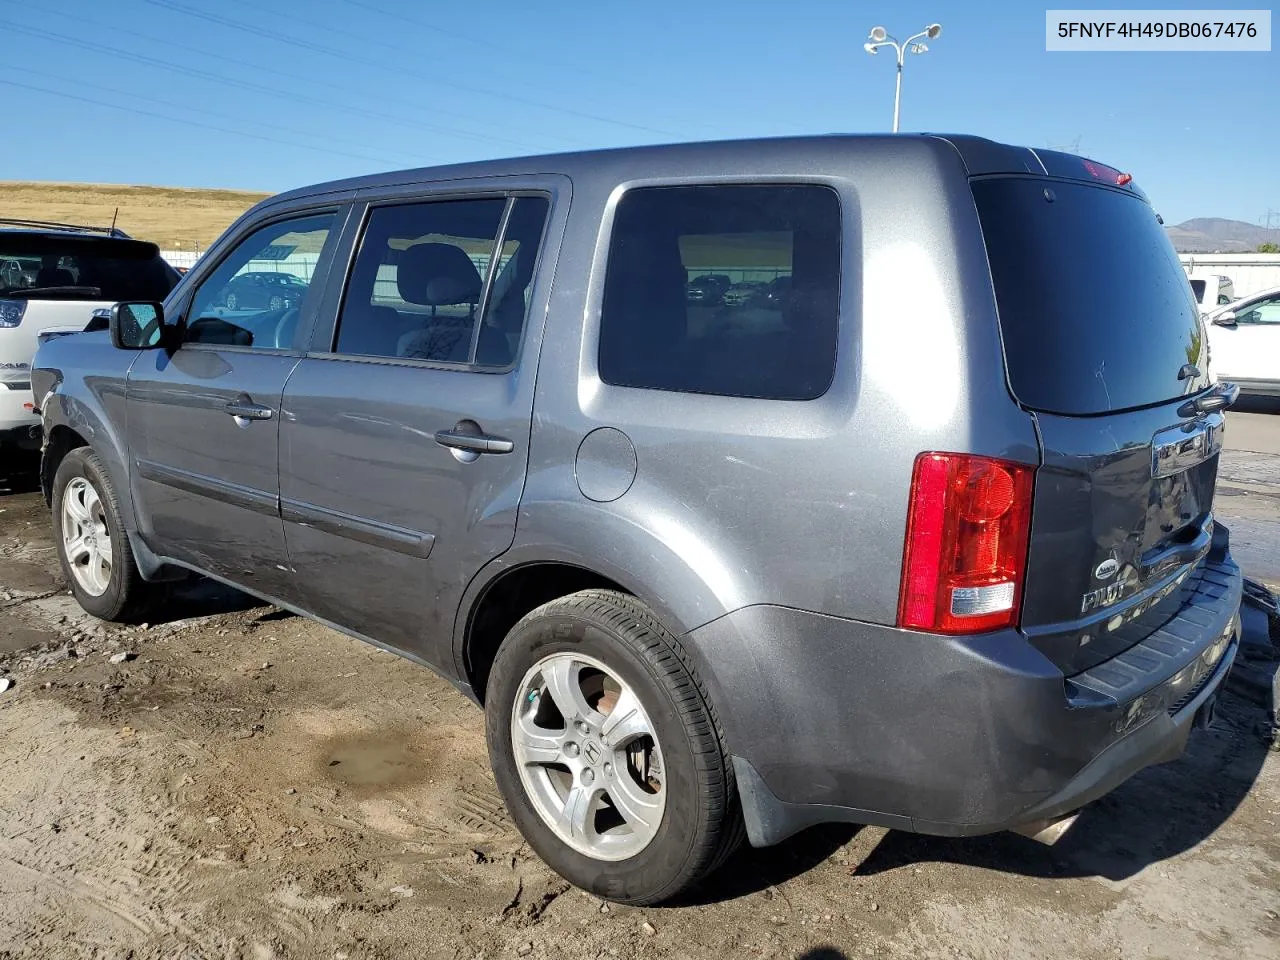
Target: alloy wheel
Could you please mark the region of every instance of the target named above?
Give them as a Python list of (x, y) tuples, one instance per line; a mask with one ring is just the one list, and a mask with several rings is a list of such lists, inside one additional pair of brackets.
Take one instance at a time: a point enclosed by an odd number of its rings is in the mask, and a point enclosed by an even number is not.
[(518, 688), (509, 731), (521, 782), (539, 816), (561, 841), (586, 856), (607, 861), (623, 860), (638, 854), (654, 839), (664, 815), (666, 796), (662, 755), (653, 724), (635, 692), (601, 661), (573, 653), (555, 653), (540, 660), (528, 671)]

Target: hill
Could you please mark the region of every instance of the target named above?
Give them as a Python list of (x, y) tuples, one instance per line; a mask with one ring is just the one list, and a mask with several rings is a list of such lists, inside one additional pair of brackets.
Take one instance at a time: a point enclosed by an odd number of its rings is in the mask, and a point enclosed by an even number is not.
[[(107, 226), (119, 207), (118, 225), (132, 236), (157, 242), (164, 249), (205, 249), (242, 213), (269, 194), (249, 191), (122, 185), (16, 181), (0, 181), (0, 217), (22, 218)], [(1195, 218), (1166, 228), (1178, 253), (1253, 252), (1260, 243), (1280, 241), (1280, 231), (1267, 229), (1246, 222), (1221, 218)]]
[(0, 181), (0, 217), (46, 220), (91, 225), (109, 225), (118, 206), (117, 225), (131, 236), (156, 242), (164, 249), (207, 248), (242, 212), (270, 194), (244, 191), (121, 185), (14, 181)]
[(1246, 253), (1255, 251), (1258, 245), (1264, 242), (1277, 242), (1280, 238), (1280, 231), (1268, 229), (1242, 221), (1220, 218), (1195, 218), (1166, 228), (1177, 251), (1181, 253)]

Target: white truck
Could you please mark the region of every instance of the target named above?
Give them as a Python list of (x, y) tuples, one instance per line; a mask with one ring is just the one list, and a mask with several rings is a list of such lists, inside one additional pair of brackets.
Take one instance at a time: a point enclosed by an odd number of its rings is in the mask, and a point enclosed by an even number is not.
[(1202, 314), (1208, 313), (1236, 299), (1232, 281), (1229, 277), (1221, 275), (1190, 276), (1190, 283)]

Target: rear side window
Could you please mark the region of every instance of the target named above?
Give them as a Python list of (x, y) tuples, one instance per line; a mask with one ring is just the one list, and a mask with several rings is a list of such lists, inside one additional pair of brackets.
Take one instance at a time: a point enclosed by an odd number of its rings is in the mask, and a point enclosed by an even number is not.
[(1194, 279), (1190, 281), (1196, 301), (1203, 302), (1206, 289), (1206, 281), (1202, 279)]
[(1178, 377), (1188, 362), (1205, 371), (1203, 328), (1189, 282), (1153, 210), (1139, 198), (1106, 188), (1029, 178), (1001, 178), (974, 182), (972, 187), (983, 230), (995, 290), (1011, 389), (1020, 402), (1035, 410), (1072, 415), (1100, 414), (1169, 401), (1204, 383)]
[(93, 301), (164, 300), (179, 278), (177, 272), (162, 259), (155, 244), (130, 239), (16, 232), (0, 236), (0, 295), (8, 298)]
[(755, 398), (801, 400), (818, 398), (829, 388), (834, 372), (839, 307), (840, 213), (838, 194), (822, 186), (708, 186), (640, 188), (628, 192), (618, 204), (611, 241), (600, 322), (599, 372), (604, 382), (620, 386)]

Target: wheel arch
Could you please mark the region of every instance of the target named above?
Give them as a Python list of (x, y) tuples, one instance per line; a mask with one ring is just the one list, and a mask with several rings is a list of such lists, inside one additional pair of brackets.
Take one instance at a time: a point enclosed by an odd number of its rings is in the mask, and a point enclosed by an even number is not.
[(53, 482), (59, 467), (64, 459), (72, 450), (89, 445), (89, 441), (72, 427), (65, 424), (58, 424), (48, 432), (42, 452), (40, 468), (40, 479), (41, 489), (47, 506), (52, 508), (53, 500)]
[(461, 630), (454, 650), (459, 675), (467, 683), (474, 698), (483, 706), (489, 673), (498, 650), (513, 626), (529, 612), (548, 602), (587, 589), (598, 588), (630, 593), (623, 585), (585, 566), (553, 560), (543, 560), (500, 566), (476, 588), (468, 591), (469, 602), (464, 607), (467, 616), (460, 618)]
[(745, 585), (722, 578), (723, 564), (696, 564), (660, 537), (623, 518), (603, 511), (559, 513), (549, 526), (545, 520), (538, 527), (557, 534), (556, 541), (544, 536), (515, 544), (510, 550), (481, 569), (464, 592), (455, 621), (453, 645), (455, 675), (469, 685), (474, 698), (483, 704), (489, 666), (507, 632), (522, 616), (543, 603), (586, 588), (613, 589), (640, 599), (671, 634), (678, 637), (747, 603)]
[(136, 527), (133, 494), (127, 460), (127, 443), (123, 429), (125, 390), (122, 377), (115, 382), (105, 377), (99, 389), (88, 388), (85, 381), (64, 380), (50, 390), (40, 403), (45, 436), (41, 464), (41, 485), (47, 501), (52, 504), (52, 483), (59, 465), (68, 453), (80, 447), (90, 447), (103, 463), (116, 495), (126, 532), (132, 534)]

